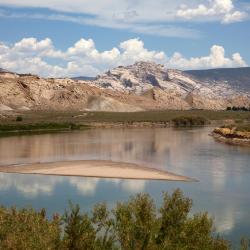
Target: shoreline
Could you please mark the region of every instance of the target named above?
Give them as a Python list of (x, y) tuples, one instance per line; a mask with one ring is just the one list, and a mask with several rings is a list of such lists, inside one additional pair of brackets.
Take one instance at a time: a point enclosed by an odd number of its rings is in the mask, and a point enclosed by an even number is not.
[(195, 179), (161, 170), (156, 169), (138, 165), (133, 163), (119, 162), (108, 161), (102, 160), (82, 160), (80, 161), (69, 161), (57, 162), (43, 163), (25, 164), (4, 166), (0, 166), (0, 172), (5, 173), (30, 174), (48, 175), (65, 176), (94, 177), (92, 178), (114, 178), (123, 179), (154, 180), (177, 181), (182, 181), (186, 182), (197, 181)]
[(227, 125), (229, 126), (224, 125), (224, 126), (215, 128), (211, 134), (216, 141), (222, 142), (227, 144), (243, 146), (250, 146), (250, 136), (249, 125), (243, 125), (245, 124), (241, 125)]
[(250, 145), (250, 139), (239, 138), (235, 137), (227, 137), (215, 132), (213, 132), (210, 134), (214, 139), (214, 140), (218, 141), (218, 142), (227, 144), (231, 145), (240, 146), (245, 146), (249, 147)]
[[(116, 129), (117, 128), (128, 129), (159, 128), (175, 128), (179, 129), (186, 128), (196, 128), (209, 127), (213, 127), (217, 125), (223, 124), (222, 122), (214, 121), (210, 121), (210, 123), (203, 125), (181, 126), (175, 126), (171, 121), (167, 122), (152, 121), (146, 122), (140, 121), (142, 122), (137, 122), (86, 122), (83, 124), (74, 124), (76, 128), (67, 128), (69, 127), (61, 128), (38, 128), (32, 129), (27, 127), (33, 124), (26, 124), (27, 129), (18, 129), (18, 124), (6, 124), (3, 126), (9, 126), (10, 128), (14, 127), (16, 129), (5, 130), (1, 130), (1, 122), (0, 125), (0, 137), (15, 135), (23, 135), (36, 134), (51, 133), (55, 133), (75, 131), (83, 131), (87, 129), (108, 129), (112, 128)], [(40, 124), (34, 123), (35, 125), (39, 127)]]

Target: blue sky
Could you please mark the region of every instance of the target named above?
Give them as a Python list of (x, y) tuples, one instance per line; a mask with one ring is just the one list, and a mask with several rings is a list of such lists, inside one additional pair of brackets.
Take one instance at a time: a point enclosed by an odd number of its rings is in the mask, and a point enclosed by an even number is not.
[(178, 0), (174, 1), (164, 0), (153, 1), (147, 0), (73, 0), (69, 1), (61, 0), (38, 0), (34, 1), (26, 0), (0, 0), (0, 67), (19, 72), (30, 72), (46, 76), (77, 75), (96, 75), (110, 68), (120, 65), (127, 65), (141, 60), (152, 61), (165, 64), (168, 68), (191, 69), (225, 67), (241, 67), (250, 65), (250, 5), (250, 1), (216, 0), (206, 0), (202, 1), (194, 0)]

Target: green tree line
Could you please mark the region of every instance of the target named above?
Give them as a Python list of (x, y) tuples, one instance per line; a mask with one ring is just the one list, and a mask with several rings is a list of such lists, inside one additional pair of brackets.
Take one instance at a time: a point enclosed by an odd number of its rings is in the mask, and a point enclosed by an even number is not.
[[(49, 220), (44, 209), (37, 211), (33, 209), (0, 208), (0, 249), (13, 250), (42, 250), (46, 249), (55, 250), (114, 250), (118, 249), (127, 250), (225, 250), (230, 249), (229, 242), (218, 236), (214, 228), (213, 220), (205, 213), (191, 214), (192, 200), (184, 196), (181, 190), (177, 189), (171, 194), (164, 192), (161, 206), (157, 209), (152, 198), (147, 194), (139, 194), (132, 197), (126, 202), (118, 202), (114, 209), (109, 209), (104, 203), (98, 204), (94, 207), (91, 213), (86, 213), (82, 212), (79, 206), (70, 203), (69, 209), (61, 216), (56, 214)], [(239, 249), (244, 250), (248, 249), (249, 240), (243, 239)]]

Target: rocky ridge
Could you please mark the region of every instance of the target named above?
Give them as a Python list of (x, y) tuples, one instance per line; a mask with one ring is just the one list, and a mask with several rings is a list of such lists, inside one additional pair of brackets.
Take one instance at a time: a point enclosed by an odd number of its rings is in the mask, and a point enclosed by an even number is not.
[(86, 80), (41, 78), (38, 76), (27, 74), (18, 74), (5, 71), (0, 71), (0, 111), (11, 109), (16, 110), (80, 110), (103, 111), (130, 111), (173, 109), (224, 109), (228, 106), (250, 106), (250, 96), (249, 92), (236, 89), (224, 82), (220, 84), (203, 82), (192, 76), (182, 71), (167, 69), (162, 65), (146, 62), (138, 62), (133, 65), (127, 66), (120, 66), (98, 76), (93, 80)]

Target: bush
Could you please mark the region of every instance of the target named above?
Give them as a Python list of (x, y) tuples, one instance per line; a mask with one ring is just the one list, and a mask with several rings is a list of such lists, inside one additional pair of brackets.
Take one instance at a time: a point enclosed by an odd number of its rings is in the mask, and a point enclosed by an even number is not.
[(183, 116), (175, 118), (172, 121), (175, 127), (186, 127), (199, 126), (203, 126), (209, 122), (205, 119), (205, 118), (197, 116), (189, 116), (191, 117), (186, 116)]
[(235, 129), (235, 131), (248, 132), (250, 132), (250, 124), (239, 124), (239, 123), (236, 125), (232, 124), (226, 125), (222, 125), (221, 128)]
[[(71, 123), (34, 123), (32, 124), (0, 124), (0, 132), (23, 131), (45, 131), (56, 130), (54, 131), (61, 130), (74, 130), (79, 129), (88, 128), (88, 126)], [(20, 122), (20, 117), (19, 120)]]
[(232, 106), (234, 107), (227, 107), (227, 110), (240, 111), (250, 111), (250, 107), (246, 108), (248, 107), (242, 106), (243, 107), (238, 107)]
[(17, 123), (18, 122), (24, 121), (23, 120), (22, 116), (17, 116), (16, 119)]
[(250, 132), (250, 124), (243, 124), (241, 125), (237, 125), (236, 129), (237, 131), (246, 132)]
[(60, 241), (60, 228), (59, 226), (60, 222), (59, 217), (54, 216), (54, 218), (49, 221), (46, 217), (45, 209), (38, 212), (32, 209), (24, 209), (18, 210), (15, 208), (8, 209), (4, 208), (0, 208), (0, 249), (7, 249), (5, 250), (14, 249), (26, 250), (37, 249), (59, 249)]
[(229, 249), (228, 242), (218, 237), (214, 237), (213, 224), (213, 220), (209, 217), (207, 213), (201, 213), (190, 215), (190, 211), (192, 206), (192, 200), (185, 197), (181, 191), (177, 188), (172, 194), (164, 193), (161, 207), (157, 209), (151, 197), (147, 194), (139, 194), (133, 197), (127, 202), (118, 203), (113, 210), (109, 210), (105, 204), (97, 204), (94, 208), (91, 214), (82, 213), (79, 206), (70, 204), (70, 210), (65, 212), (64, 216), (55, 216), (50, 220), (47, 219), (45, 210), (37, 212), (32, 209), (24, 209), (18, 210), (14, 208), (9, 209), (3, 208), (0, 209), (0, 249), (4, 249), (8, 250), (13, 249), (27, 250), (32, 249), (71, 249), (113, 250), (117, 249), (128, 250), (142, 249), (147, 250), (158, 250), (167, 249), (174, 250), (178, 249), (197, 250), (203, 249), (212, 250), (224, 250)]

